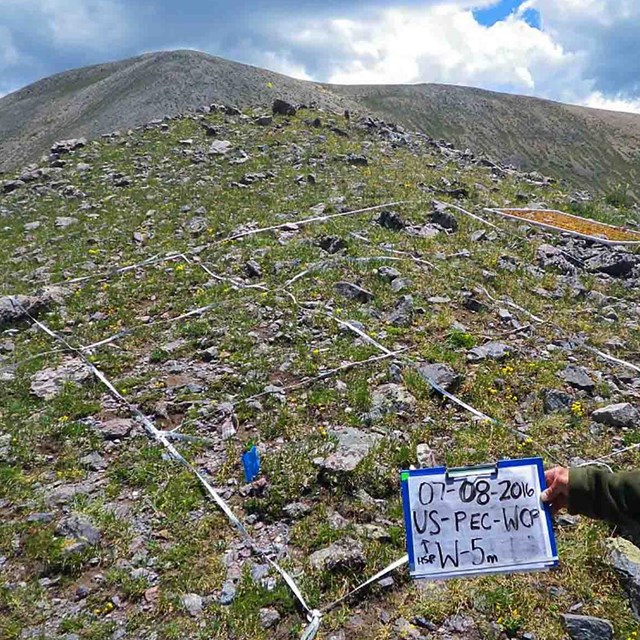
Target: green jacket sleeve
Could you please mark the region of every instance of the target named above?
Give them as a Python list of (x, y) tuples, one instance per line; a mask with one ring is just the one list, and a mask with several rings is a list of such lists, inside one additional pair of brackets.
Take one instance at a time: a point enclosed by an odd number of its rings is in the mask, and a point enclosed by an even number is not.
[(614, 524), (630, 525), (631, 524), (640, 525), (640, 471), (636, 471), (613, 473), (599, 467), (587, 467), (569, 469), (569, 487), (568, 508), (570, 513), (585, 515), (589, 517), (605, 520)]

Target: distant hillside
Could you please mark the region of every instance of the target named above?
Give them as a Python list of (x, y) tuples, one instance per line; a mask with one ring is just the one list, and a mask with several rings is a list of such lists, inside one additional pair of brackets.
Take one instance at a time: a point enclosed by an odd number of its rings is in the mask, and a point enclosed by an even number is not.
[(527, 170), (538, 170), (582, 188), (600, 192), (620, 184), (640, 184), (640, 116), (582, 108), (533, 98), (497, 93), (471, 88), (432, 84), (416, 85), (339, 86), (300, 81), (276, 73), (192, 51), (149, 53), (127, 60), (68, 71), (40, 81), (0, 99), (0, 170), (9, 170), (39, 157), (55, 140), (84, 135), (92, 137), (118, 129), (126, 129), (166, 115), (176, 115), (213, 102), (251, 106), (268, 105), (276, 96), (300, 103), (315, 103), (322, 108), (370, 112), (408, 127), (451, 142)]
[(331, 91), (355, 101), (385, 117), (392, 118), (406, 126), (438, 138), (444, 138), (459, 147), (467, 147), (518, 167), (566, 179), (573, 184), (596, 191), (619, 184), (629, 183), (630, 187), (640, 182), (640, 115), (583, 108), (535, 98), (492, 92), (473, 88), (433, 84), (411, 85), (330, 86)]
[(313, 101), (326, 108), (336, 108), (346, 100), (331, 94), (320, 86), (254, 67), (236, 63), (195, 51), (172, 51), (146, 54), (135, 58), (68, 71), (39, 81), (0, 99), (0, 170), (7, 170), (38, 158), (56, 140), (81, 136), (93, 137), (119, 129), (127, 129), (167, 115), (174, 116), (214, 102), (244, 106), (270, 104), (275, 96), (306, 103)]

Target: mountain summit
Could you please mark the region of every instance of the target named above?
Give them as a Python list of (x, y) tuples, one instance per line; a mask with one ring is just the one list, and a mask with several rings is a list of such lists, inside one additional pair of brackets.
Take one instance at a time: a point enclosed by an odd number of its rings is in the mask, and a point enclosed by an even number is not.
[(93, 137), (119, 129), (127, 129), (167, 115), (173, 116), (216, 102), (244, 107), (269, 104), (276, 95), (296, 103), (313, 104), (326, 109), (349, 109), (371, 113), (434, 137), (447, 139), (459, 147), (467, 147), (525, 170), (538, 170), (582, 188), (600, 192), (615, 185), (640, 183), (640, 115), (618, 113), (577, 107), (534, 98), (491, 92), (473, 88), (433, 84), (411, 85), (330, 85), (297, 80), (277, 73), (189, 50), (150, 53), (126, 60), (71, 70), (39, 81), (0, 99), (0, 170), (8, 171), (35, 159), (56, 140), (81, 136)]

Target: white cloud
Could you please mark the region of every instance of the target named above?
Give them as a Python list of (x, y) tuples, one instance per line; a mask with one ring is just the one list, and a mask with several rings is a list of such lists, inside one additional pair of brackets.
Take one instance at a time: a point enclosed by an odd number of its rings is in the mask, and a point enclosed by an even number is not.
[(600, 92), (596, 91), (586, 98), (584, 105), (593, 108), (614, 111), (640, 114), (640, 98), (633, 100), (617, 97), (610, 98), (605, 96)]
[[(479, 24), (472, 13), (474, 8), (496, 4), (498, 0), (438, 0), (428, 3), (419, 6), (405, 6), (353, 15), (347, 18), (311, 19), (306, 22), (289, 22), (280, 27), (279, 36), (286, 46), (299, 52), (303, 59), (321, 61), (315, 63), (317, 79), (346, 84), (372, 84), (438, 82), (520, 93), (599, 108), (637, 112), (640, 99), (640, 58), (636, 51), (640, 36), (640, 1), (629, 0), (528, 0), (510, 16), (489, 26)], [(527, 23), (526, 12), (531, 9), (540, 11), (543, 28), (537, 29)], [(616, 82), (626, 83), (626, 90), (615, 90)]]
[(278, 73), (302, 80), (313, 80), (306, 71), (303, 65), (293, 62), (288, 56), (268, 50), (267, 52), (261, 53), (256, 64), (262, 67)]
[(469, 7), (443, 2), (422, 7), (382, 10), (365, 19), (333, 19), (293, 33), (290, 37), (292, 43), (302, 46), (324, 47), (340, 51), (340, 58), (326, 76), (330, 82), (351, 84), (366, 83), (401, 83), (438, 82), (475, 85), (498, 89), (508, 86), (523, 92), (535, 92), (544, 79), (544, 72), (556, 73), (571, 66), (574, 58), (547, 34), (531, 26), (514, 15), (489, 27), (478, 24)]
[(131, 35), (132, 31), (125, 6), (117, 0), (2, 0), (2, 15), (0, 15), (0, 25), (31, 38), (40, 37), (43, 43), (59, 49), (78, 49), (100, 51), (124, 42)]
[(0, 68), (16, 64), (20, 58), (19, 52), (15, 46), (12, 35), (8, 28), (0, 25)]

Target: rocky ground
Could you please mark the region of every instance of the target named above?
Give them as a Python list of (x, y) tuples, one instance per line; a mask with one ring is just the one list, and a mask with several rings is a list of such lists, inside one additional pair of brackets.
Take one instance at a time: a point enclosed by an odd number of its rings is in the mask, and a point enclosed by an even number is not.
[[(286, 638), (299, 636), (307, 622), (291, 592), (264, 557), (277, 561), (292, 575), (313, 608), (327, 605), (405, 553), (398, 471), (416, 464), (462, 465), (540, 454), (548, 465), (580, 463), (640, 442), (637, 428), (640, 376), (636, 369), (601, 358), (592, 348), (640, 365), (640, 255), (494, 218), (486, 225), (447, 204), (480, 214), (484, 206), (547, 205), (611, 222), (638, 225), (638, 210), (618, 210), (583, 193), (573, 194), (539, 174), (523, 174), (437, 141), (370, 119), (354, 121), (319, 110), (286, 115), (213, 106), (194, 116), (165, 120), (90, 142), (78, 140), (56, 145), (49, 157), (0, 183), (0, 295), (0, 635), (4, 638)], [(411, 583), (405, 567), (325, 614), (319, 638), (636, 638), (640, 551), (605, 525), (565, 515), (555, 520), (561, 566), (552, 572), (439, 583)], [(146, 434), (136, 412), (146, 415), (218, 491), (244, 523), (262, 555), (240, 537), (193, 476)], [(244, 482), (240, 454), (254, 443), (260, 452), (263, 472), (253, 484)], [(431, 380), (498, 422), (485, 422), (434, 392)], [(612, 460), (615, 469), (638, 466), (639, 452), (632, 450)], [(126, 402), (118, 401), (88, 365), (102, 372)], [(32, 316), (63, 338), (71, 350), (34, 324)], [(395, 202), (353, 215), (335, 215)]]

